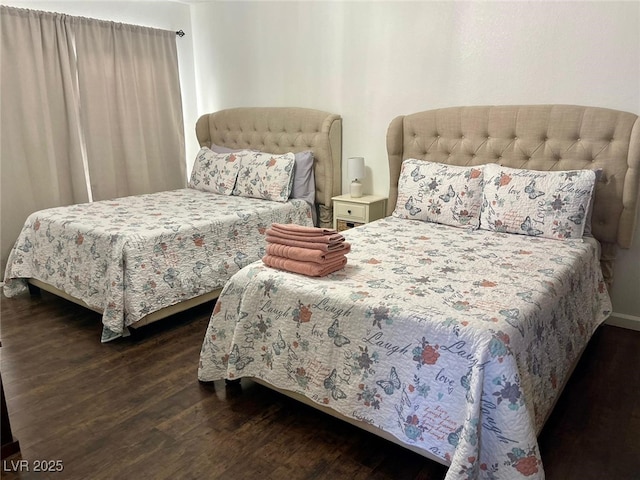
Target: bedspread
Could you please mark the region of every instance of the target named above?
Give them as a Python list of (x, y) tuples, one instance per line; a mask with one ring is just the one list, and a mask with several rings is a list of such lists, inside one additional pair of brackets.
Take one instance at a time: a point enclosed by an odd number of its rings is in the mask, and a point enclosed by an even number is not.
[(296, 392), (345, 416), (376, 426), (404, 443), (431, 453), (450, 465), (447, 479), (490, 479), (545, 478), (536, 438), (567, 376), (595, 329), (609, 314), (611, 306), (597, 259), (597, 245), (581, 240), (561, 241), (475, 230), (467, 231), (441, 225), (389, 217), (342, 233), (353, 246), (346, 268), (320, 280), (274, 270), (257, 261), (234, 275), (218, 299), (203, 342), (198, 373), (200, 381), (251, 376), (279, 388)]
[(36, 278), (84, 301), (89, 307), (103, 312), (103, 342), (126, 334), (126, 327), (156, 310), (221, 288), (234, 272), (265, 254), (264, 232), (274, 222), (312, 225), (309, 205), (300, 199), (284, 203), (233, 196), (227, 196), (191, 189), (176, 190), (56, 208), (36, 212), (28, 218), (10, 255), (5, 274), (4, 294), (10, 298), (26, 289), (26, 278)]

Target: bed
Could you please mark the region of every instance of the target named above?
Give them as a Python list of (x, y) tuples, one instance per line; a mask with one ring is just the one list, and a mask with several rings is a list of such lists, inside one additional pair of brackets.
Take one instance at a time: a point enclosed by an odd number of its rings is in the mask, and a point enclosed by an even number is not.
[[(341, 172), (341, 118), (336, 114), (304, 108), (265, 108), (233, 108), (201, 116), (196, 125), (196, 133), (201, 149), (195, 160), (189, 188), (50, 209), (33, 213), (27, 220), (8, 260), (3, 291), (9, 297), (31, 290), (43, 289), (102, 313), (102, 342), (129, 334), (129, 327), (136, 328), (216, 298), (231, 275), (247, 264), (260, 258), (264, 251), (264, 231), (273, 222), (331, 225), (331, 197), (339, 193)], [(270, 170), (264, 170), (268, 160)]]
[[(545, 478), (536, 439), (589, 339), (612, 310), (606, 284), (613, 280), (612, 262), (617, 246), (629, 248), (636, 218), (640, 177), (640, 123), (634, 114), (608, 109), (567, 105), (453, 107), (397, 117), (390, 124), (387, 135), (390, 181), (388, 217), (342, 232), (351, 247), (346, 268), (319, 280), (274, 269), (256, 261), (235, 274), (222, 291), (208, 325), (199, 359), (198, 378), (203, 382), (247, 377), (448, 466), (447, 479), (468, 478), (500, 479)], [(591, 232), (585, 227), (591, 214)]]

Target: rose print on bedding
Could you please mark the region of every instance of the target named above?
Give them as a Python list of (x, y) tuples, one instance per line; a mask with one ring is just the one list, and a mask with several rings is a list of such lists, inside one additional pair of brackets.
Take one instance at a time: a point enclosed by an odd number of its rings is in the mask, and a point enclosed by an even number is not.
[(521, 474), (525, 476), (530, 476), (538, 473), (541, 463), (537, 455), (537, 448), (531, 448), (526, 451), (520, 448), (513, 448), (507, 455), (509, 460), (504, 464), (514, 468)]
[(418, 369), (425, 365), (435, 365), (437, 362), (440, 355), (438, 351), (440, 345), (432, 345), (423, 337), (421, 341), (419, 346), (415, 347), (412, 352), (414, 361), (418, 362), (417, 367)]

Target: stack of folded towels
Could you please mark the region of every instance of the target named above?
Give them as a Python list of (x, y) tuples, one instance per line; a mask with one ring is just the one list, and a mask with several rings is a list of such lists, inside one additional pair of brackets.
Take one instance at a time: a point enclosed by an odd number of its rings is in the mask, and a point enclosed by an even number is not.
[(271, 267), (292, 272), (315, 277), (322, 277), (341, 269), (347, 264), (346, 254), (350, 251), (351, 246), (337, 230), (288, 224), (282, 224), (274, 223), (266, 232), (267, 247), (266, 254), (263, 258), (263, 263)]

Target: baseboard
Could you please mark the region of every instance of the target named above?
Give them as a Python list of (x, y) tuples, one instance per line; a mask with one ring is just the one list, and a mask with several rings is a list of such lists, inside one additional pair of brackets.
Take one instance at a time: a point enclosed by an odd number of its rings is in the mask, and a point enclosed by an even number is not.
[(613, 312), (610, 316), (605, 322), (605, 324), (620, 327), (638, 331), (640, 331), (640, 317), (636, 316)]

